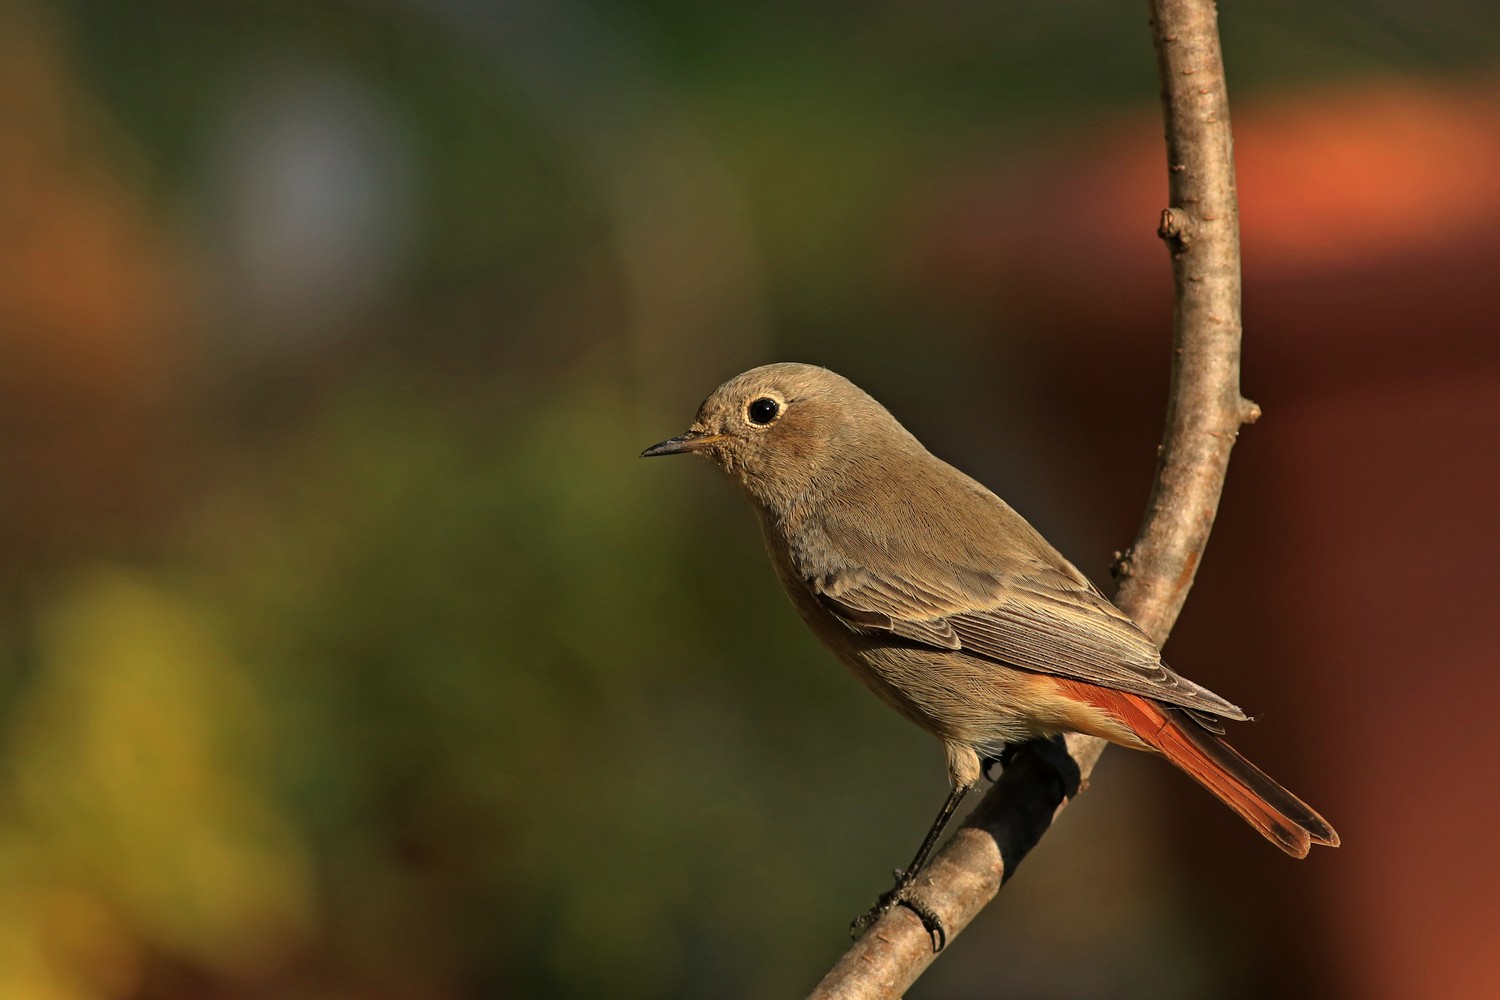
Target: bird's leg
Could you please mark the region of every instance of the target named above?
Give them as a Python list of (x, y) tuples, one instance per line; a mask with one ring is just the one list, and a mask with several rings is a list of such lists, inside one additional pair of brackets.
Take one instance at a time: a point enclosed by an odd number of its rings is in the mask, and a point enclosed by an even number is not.
[(959, 784), (954, 786), (909, 866), (896, 872), (896, 882), (893, 888), (881, 896), (872, 909), (854, 921), (851, 927), (851, 934), (857, 937), (887, 912), (897, 905), (905, 906), (917, 915), (934, 942), (934, 952), (941, 951), (946, 942), (946, 932), (942, 921), (934, 911), (914, 895), (912, 890), (917, 874), (928, 859), (956, 809), (972, 786), (968, 784)]

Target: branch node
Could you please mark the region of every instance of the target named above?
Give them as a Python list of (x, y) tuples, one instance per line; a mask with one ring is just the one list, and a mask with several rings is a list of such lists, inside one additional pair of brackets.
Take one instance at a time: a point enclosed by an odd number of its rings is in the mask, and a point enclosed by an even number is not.
[(1195, 230), (1195, 223), (1191, 215), (1181, 208), (1169, 208), (1162, 209), (1157, 234), (1168, 246), (1171, 253), (1175, 256), (1185, 253), (1191, 245)]
[(1258, 404), (1251, 400), (1242, 397), (1240, 401), (1240, 420), (1243, 425), (1250, 425), (1256, 423), (1262, 415), (1262, 409)]
[(1110, 575), (1115, 581), (1123, 580), (1131, 575), (1133, 569), (1131, 561), (1133, 554), (1133, 547), (1128, 547), (1124, 551), (1116, 550), (1113, 554), (1112, 562), (1109, 568)]

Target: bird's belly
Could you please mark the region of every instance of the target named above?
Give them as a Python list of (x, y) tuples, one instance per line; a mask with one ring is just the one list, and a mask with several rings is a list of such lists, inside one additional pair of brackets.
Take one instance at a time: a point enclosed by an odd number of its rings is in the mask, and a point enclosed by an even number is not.
[(1054, 689), (1049, 677), (985, 662), (961, 653), (883, 644), (854, 644), (838, 656), (877, 694), (912, 721), (942, 739), (963, 743), (978, 748), (993, 748), (1059, 731), (1050, 708)]

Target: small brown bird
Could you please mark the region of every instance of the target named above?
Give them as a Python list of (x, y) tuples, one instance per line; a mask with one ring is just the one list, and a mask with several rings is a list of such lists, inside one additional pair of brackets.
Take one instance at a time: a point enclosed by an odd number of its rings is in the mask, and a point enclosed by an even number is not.
[(1223, 742), (1221, 720), (1246, 721), (1240, 708), (1164, 666), (1157, 645), (1018, 514), (981, 484), (929, 453), (883, 406), (851, 382), (821, 367), (784, 363), (759, 367), (728, 380), (705, 400), (688, 432), (644, 450), (643, 457), (695, 452), (712, 460), (740, 488), (758, 515), (772, 562), (791, 601), (817, 637), (887, 704), (943, 742), (953, 789), (916, 857), (871, 915), (900, 902), (917, 912), (942, 946), (941, 921), (909, 893), (913, 880), (961, 799), (980, 779), (982, 758), (997, 758), (1006, 745), (1068, 731), (1086, 733), (1132, 749), (1158, 753), (1192, 777), (1289, 855), (1305, 858), (1312, 844), (1338, 846), (1339, 838), (1327, 821)]

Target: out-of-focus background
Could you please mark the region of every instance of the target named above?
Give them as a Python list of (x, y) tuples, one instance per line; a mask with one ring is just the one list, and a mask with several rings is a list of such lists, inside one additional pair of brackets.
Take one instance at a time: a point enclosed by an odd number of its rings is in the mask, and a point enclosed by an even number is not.
[[(770, 359), (823, 362), (868, 387), (936, 451), (995, 487), (1097, 579), (1135, 531), (1151, 473), (1167, 374), (1170, 276), (1153, 228), (1167, 193), (1153, 54), (1141, 3), (700, 4), (667, 0), (3, 1), (0, 29), (0, 996), (12, 1000), (463, 1000), (494, 997), (779, 997), (805, 992), (845, 945), (845, 928), (907, 858), (946, 789), (941, 753), (844, 675), (785, 607), (743, 504), (698, 462), (637, 462), (639, 448), (679, 431), (721, 378)], [(1112, 750), (1093, 783), (996, 902), (910, 994), (917, 998), (1481, 997), (1500, 994), (1495, 611), (1500, 549), (1500, 6), (1279, 0), (1222, 11), (1243, 198), (1247, 392), (1267, 414), (1241, 437), (1216, 535), (1168, 659), (1261, 717), (1235, 741), (1338, 825), (1346, 846), (1294, 864), (1164, 764)]]

